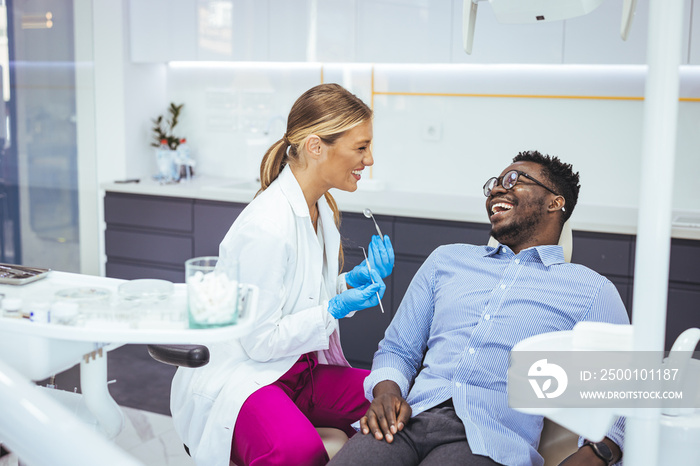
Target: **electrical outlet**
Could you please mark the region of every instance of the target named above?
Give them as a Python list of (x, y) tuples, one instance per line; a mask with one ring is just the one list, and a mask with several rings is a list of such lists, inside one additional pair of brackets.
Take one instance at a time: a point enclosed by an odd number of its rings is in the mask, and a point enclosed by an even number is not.
[(423, 129), (423, 139), (427, 141), (440, 141), (442, 137), (442, 123), (437, 121), (429, 121), (424, 124)]

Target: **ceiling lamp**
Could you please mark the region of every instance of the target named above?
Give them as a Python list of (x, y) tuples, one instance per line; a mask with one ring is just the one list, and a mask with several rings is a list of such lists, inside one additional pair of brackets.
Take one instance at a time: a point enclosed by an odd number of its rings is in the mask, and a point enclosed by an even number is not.
[[(483, 1), (488, 1), (491, 5), (498, 21), (502, 23), (529, 23), (558, 21), (588, 14), (597, 8), (603, 0), (463, 0), (463, 44), (466, 53), (471, 54), (472, 49), (478, 2)], [(623, 40), (627, 39), (637, 0), (623, 0), (622, 22), (620, 34)]]

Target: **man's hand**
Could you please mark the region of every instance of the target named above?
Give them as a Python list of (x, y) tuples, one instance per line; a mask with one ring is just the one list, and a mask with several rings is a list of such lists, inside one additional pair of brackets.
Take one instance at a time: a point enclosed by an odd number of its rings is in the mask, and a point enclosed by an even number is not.
[(409, 404), (402, 398), (399, 386), (394, 382), (389, 380), (378, 383), (375, 387), (373, 391), (374, 398), (366, 414), (360, 419), (361, 433), (366, 434), (373, 433), (374, 437), (378, 440), (386, 439), (387, 443), (393, 442), (393, 435), (402, 430), (411, 417), (412, 410)]

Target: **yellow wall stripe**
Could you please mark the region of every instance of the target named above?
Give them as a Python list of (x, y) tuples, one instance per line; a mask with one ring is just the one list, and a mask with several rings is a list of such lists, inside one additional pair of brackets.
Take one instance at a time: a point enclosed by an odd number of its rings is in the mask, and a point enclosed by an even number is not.
[(632, 96), (628, 97), (620, 96), (587, 96), (565, 95), (537, 95), (515, 94), (493, 94), (459, 93), (436, 93), (396, 92), (375, 92), (376, 95), (402, 96), (419, 96), (442, 97), (470, 97), (493, 98), (525, 98), (548, 99), (580, 99), (603, 100), (644, 100), (643, 97)]
[[(465, 93), (441, 93), (427, 92), (423, 93), (419, 92), (383, 92), (374, 90), (374, 77), (372, 74), (372, 104), (375, 95), (400, 96), (417, 96), (440, 97), (465, 97), (488, 98), (521, 98), (544, 99), (568, 99), (591, 100), (616, 100), (639, 101), (643, 101), (645, 97), (637, 96), (590, 96), (568, 95), (537, 95), (515, 94), (487, 94)], [(679, 98), (679, 101), (690, 102), (700, 102), (700, 98), (694, 98), (686, 97), (684, 98)]]

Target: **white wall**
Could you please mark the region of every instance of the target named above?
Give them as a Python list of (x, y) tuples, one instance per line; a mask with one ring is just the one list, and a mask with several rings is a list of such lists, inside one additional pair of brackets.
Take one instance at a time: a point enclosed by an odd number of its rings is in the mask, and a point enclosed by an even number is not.
[[(253, 62), (230, 61), (157, 63), (160, 51), (148, 50), (149, 56), (125, 66), (127, 176), (147, 177), (156, 171), (149, 142), (150, 119), (165, 111), (169, 102), (185, 103), (178, 134), (188, 138), (201, 174), (254, 178), (262, 152), (285, 130), (275, 119), (270, 136), (262, 134), (271, 118), (287, 113), (297, 95), (319, 82), (340, 82), (375, 108), (374, 177), (394, 189), (442, 193), (479, 193), (484, 180), (501, 170), (519, 150), (537, 149), (571, 162), (582, 175), (581, 203), (633, 207), (638, 205), (648, 3), (640, 0), (628, 42), (619, 39), (621, 0), (609, 0), (589, 16), (563, 22), (537, 25), (505, 25), (497, 23), (488, 4), (480, 6), (473, 55), (461, 52), (461, 0), (453, 0), (449, 7), (426, 2), (358, 0), (334, 4), (336, 9), (320, 8), (317, 14), (342, 13), (347, 22), (337, 29), (329, 28), (321, 17), (317, 31), (317, 54), (328, 61), (317, 63)], [(695, 65), (697, 35), (690, 34), (691, 2), (687, 2), (683, 63), (691, 63), (683, 69), (676, 170), (679, 181), (700, 170), (698, 122), (700, 115), (700, 80)], [(395, 40), (409, 25), (420, 34), (437, 34), (426, 46), (415, 51), (416, 61), (425, 62), (432, 57), (452, 64), (427, 63), (412, 65), (347, 62), (374, 56), (390, 61), (411, 52), (411, 44)], [(290, 56), (308, 40), (308, 17), (313, 0), (294, 0), (302, 6), (297, 13), (285, 10), (304, 38), (290, 40)], [(700, 193), (691, 183), (674, 185), (674, 210), (697, 210)], [(258, 17), (273, 15), (276, 0), (255, 3), (233, 0), (233, 10)], [(268, 49), (260, 53), (276, 55), (280, 38), (266, 25)], [(340, 50), (338, 30), (347, 36), (346, 53), (338, 56), (342, 63), (330, 63), (331, 50)], [(137, 56), (139, 36), (131, 33), (131, 54)], [(375, 17), (375, 26), (368, 29), (365, 18)], [(189, 55), (197, 57), (196, 47), (186, 49)], [(207, 8), (208, 2), (200, 1), (197, 8)], [(198, 36), (186, 30), (183, 37)], [(448, 26), (437, 35), (438, 25)]]
[[(581, 202), (595, 205), (638, 206), (645, 66), (616, 66), (382, 65), (323, 65), (323, 81), (344, 84), (375, 108), (374, 176), (392, 189), (452, 194), (478, 194), (484, 181), (501, 170), (518, 151), (536, 149), (572, 163), (582, 176)], [(294, 99), (307, 88), (321, 82), (321, 65), (278, 66), (250, 64), (226, 65), (195, 64), (167, 68), (167, 95), (171, 101), (187, 103), (181, 125), (199, 162), (200, 173), (233, 177), (254, 176), (256, 167), (250, 168), (251, 148), (259, 155), (285, 131), (278, 125), (274, 137), (256, 146), (269, 117), (279, 114), (286, 115)], [(682, 100), (676, 169), (679, 177), (700, 170), (700, 159), (695, 151), (700, 147), (700, 134), (696, 129), (700, 116), (700, 102)], [(697, 210), (700, 193), (692, 184), (676, 183), (674, 209)], [(694, 67), (682, 69), (683, 98), (698, 98), (699, 71)], [(260, 118), (254, 118), (241, 102), (258, 98)], [(438, 137), (426, 135), (430, 127), (436, 128)], [(224, 96), (233, 104), (224, 109)]]

